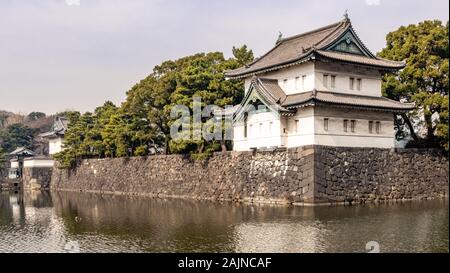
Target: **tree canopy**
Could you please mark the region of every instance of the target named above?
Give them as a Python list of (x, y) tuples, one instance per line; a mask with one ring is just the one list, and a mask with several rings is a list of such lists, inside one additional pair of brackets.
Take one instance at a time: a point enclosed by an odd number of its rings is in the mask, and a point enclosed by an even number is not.
[(18, 123), (17, 124), (13, 124), (7, 127), (6, 130), (0, 130), (0, 144), (2, 149), (6, 152), (10, 152), (18, 147), (26, 147), (30, 149), (34, 149), (34, 143), (33, 141), (38, 132), (38, 129), (34, 129), (22, 124)]
[(31, 112), (27, 117), (28, 119), (33, 121), (47, 117), (46, 116), (46, 114), (41, 112)]
[(65, 150), (55, 156), (65, 167), (72, 166), (79, 159), (90, 157), (108, 157), (143, 156), (158, 152), (202, 154), (226, 148), (229, 144), (223, 141), (189, 140), (175, 140), (170, 138), (170, 127), (174, 121), (169, 117), (173, 107), (177, 105), (184, 105), (193, 113), (193, 97), (201, 98), (202, 106), (213, 104), (219, 106), (239, 104), (243, 97), (243, 82), (239, 80), (225, 80), (224, 71), (237, 68), (253, 60), (253, 53), (244, 46), (238, 48), (233, 48), (234, 57), (227, 59), (219, 52), (201, 53), (174, 60), (166, 61), (154, 67), (152, 73), (138, 83), (129, 90), (125, 101), (119, 108), (109, 101), (96, 109), (94, 113), (82, 114), (75, 112), (69, 114), (69, 128), (65, 137)]
[[(398, 73), (386, 75), (383, 80), (383, 94), (391, 99), (413, 101), (418, 106), (418, 110), (408, 115), (415, 125), (415, 132), (411, 125), (410, 132), (416, 140), (412, 145), (431, 146), (440, 146), (448, 150), (448, 146), (449, 90), (449, 24), (444, 25), (437, 19), (432, 21), (425, 21), (415, 25), (403, 26), (397, 30), (388, 34), (386, 38), (387, 42), (386, 46), (378, 55), (384, 58), (399, 61), (406, 60), (406, 67)], [(400, 135), (407, 129), (401, 123), (398, 127)], [(398, 118), (396, 122), (402, 122)]]

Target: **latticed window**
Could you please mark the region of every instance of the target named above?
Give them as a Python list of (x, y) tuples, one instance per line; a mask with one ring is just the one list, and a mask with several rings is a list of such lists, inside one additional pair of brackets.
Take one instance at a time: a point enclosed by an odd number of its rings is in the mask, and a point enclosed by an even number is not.
[(381, 124), (378, 120), (376, 123), (376, 133), (379, 134), (380, 134), (381, 130)]
[(354, 78), (350, 78), (349, 81), (349, 86), (350, 90), (354, 90), (355, 79)]
[(324, 118), (324, 131), (328, 131), (329, 119), (328, 118)]
[(331, 77), (331, 88), (335, 88), (336, 84), (336, 77), (337, 76), (333, 75)]
[(343, 122), (343, 126), (344, 132), (348, 132), (348, 121), (346, 118)]
[(372, 134), (373, 134), (373, 124), (374, 122), (373, 121), (369, 121), (368, 124), (369, 128), (367, 129), (369, 129), (369, 133)]
[(356, 124), (356, 120), (351, 120), (351, 132), (355, 133), (353, 132), (355, 132)]
[(244, 116), (244, 138), (247, 138), (248, 134), (248, 113), (245, 113)]

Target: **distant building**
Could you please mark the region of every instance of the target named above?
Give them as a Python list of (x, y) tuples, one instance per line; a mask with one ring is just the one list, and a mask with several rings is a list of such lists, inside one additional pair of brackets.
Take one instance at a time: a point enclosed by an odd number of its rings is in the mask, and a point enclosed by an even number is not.
[(51, 158), (44, 156), (38, 156), (32, 151), (24, 147), (19, 147), (8, 155), (10, 159), (11, 166), (9, 170), (8, 178), (12, 180), (21, 180), (24, 188), (33, 189), (44, 189), (48, 188), (50, 183), (52, 170), (54, 162)]
[(281, 147), (287, 148), (308, 145), (319, 145), (357, 147), (374, 147), (387, 148), (394, 147), (394, 114), (407, 112), (415, 108), (414, 104), (397, 102), (383, 97), (381, 91), (382, 76), (386, 73), (402, 69), (406, 63), (382, 59), (370, 52), (356, 34), (349, 19), (346, 15), (344, 20), (309, 32), (286, 38), (279, 38), (271, 50), (248, 65), (225, 73), (228, 79), (243, 79), (245, 83), (245, 96), (239, 107), (235, 108), (233, 133), (234, 150), (241, 151), (264, 148)]
[(32, 151), (24, 147), (18, 147), (12, 152), (8, 154), (8, 155), (10, 159), (10, 167), (8, 177), (10, 179), (16, 179), (21, 178), (23, 173), (24, 161), (26, 158), (30, 158), (34, 156), (36, 154)]
[(56, 117), (55, 121), (52, 127), (51, 131), (41, 134), (40, 136), (46, 139), (48, 139), (49, 147), (49, 155), (53, 155), (62, 151), (63, 149), (63, 142), (65, 133), (67, 129), (68, 124), (68, 120), (66, 118), (62, 117)]

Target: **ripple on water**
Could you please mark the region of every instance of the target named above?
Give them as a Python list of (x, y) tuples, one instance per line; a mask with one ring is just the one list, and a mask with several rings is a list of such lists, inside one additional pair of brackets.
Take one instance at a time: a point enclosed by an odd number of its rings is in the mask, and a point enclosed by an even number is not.
[(449, 218), (448, 201), (431, 201), (372, 206), (306, 208), (218, 203), (203, 201), (151, 199), (146, 198), (58, 192), (53, 194), (45, 193), (29, 193), (22, 195), (12, 195), (0, 192), (0, 252), (68, 252), (67, 242), (75, 243), (82, 252), (365, 252), (365, 244), (370, 241), (378, 241), (382, 252), (449, 252), (448, 226)]

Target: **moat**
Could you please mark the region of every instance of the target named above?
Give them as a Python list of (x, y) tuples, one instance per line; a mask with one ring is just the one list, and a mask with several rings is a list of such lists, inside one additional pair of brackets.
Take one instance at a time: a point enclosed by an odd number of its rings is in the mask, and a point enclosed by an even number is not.
[(425, 201), (378, 205), (322, 207), (304, 207), (219, 203), (205, 201), (157, 199), (149, 198), (62, 192), (29, 192), (23, 194), (2, 192), (0, 196), (0, 252), (69, 252), (73, 251), (88, 252), (367, 252), (366, 247), (367, 242), (374, 241), (379, 244), (381, 252), (449, 252), (449, 209), (448, 200)]

